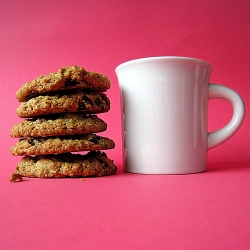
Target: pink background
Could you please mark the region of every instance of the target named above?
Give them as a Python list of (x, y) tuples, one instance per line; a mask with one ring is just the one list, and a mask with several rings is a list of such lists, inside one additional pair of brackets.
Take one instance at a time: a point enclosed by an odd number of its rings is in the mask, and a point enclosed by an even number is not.
[[(210, 62), (214, 68), (210, 82), (223, 84), (237, 91), (243, 98), (247, 108), (250, 104), (249, 84), (250, 80), (250, 17), (249, 12), (250, 4), (249, 0), (211, 1), (204, 0), (198, 1), (151, 1), (136, 0), (132, 1), (84, 1), (76, 0), (32, 1), (2, 0), (0, 4), (0, 44), (1, 88), (0, 97), (1, 131), (0, 220), (0, 249), (250, 249), (250, 189), (249, 118), (248, 113), (241, 128), (232, 139), (208, 152), (208, 171), (202, 174), (178, 176), (157, 176), (128, 174), (122, 171), (121, 144), (120, 103), (117, 79), (114, 70), (121, 63), (132, 59), (149, 56), (170, 55), (185, 56), (199, 58)], [(116, 148), (107, 152), (110, 158), (114, 160), (119, 169), (117, 175), (101, 178), (91, 178), (83, 182), (79, 179), (27, 179), (23, 182), (12, 184), (7, 181), (20, 158), (10, 155), (9, 148), (17, 141), (9, 136), (11, 126), (20, 121), (16, 114), (16, 109), (19, 105), (15, 97), (16, 90), (25, 82), (57, 70), (62, 66), (81, 65), (88, 70), (98, 71), (108, 76), (112, 82), (112, 87), (107, 93), (111, 100), (112, 106), (110, 112), (101, 116), (108, 124), (108, 130), (102, 134), (115, 140)], [(210, 102), (209, 130), (219, 129), (231, 119), (232, 108), (226, 101), (216, 100)]]

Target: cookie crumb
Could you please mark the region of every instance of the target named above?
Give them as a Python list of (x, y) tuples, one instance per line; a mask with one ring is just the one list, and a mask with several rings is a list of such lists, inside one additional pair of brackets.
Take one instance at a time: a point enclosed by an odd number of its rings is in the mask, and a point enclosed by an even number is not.
[(9, 181), (14, 183), (14, 182), (18, 181), (22, 181), (23, 180), (22, 175), (18, 174), (12, 174), (9, 180)]

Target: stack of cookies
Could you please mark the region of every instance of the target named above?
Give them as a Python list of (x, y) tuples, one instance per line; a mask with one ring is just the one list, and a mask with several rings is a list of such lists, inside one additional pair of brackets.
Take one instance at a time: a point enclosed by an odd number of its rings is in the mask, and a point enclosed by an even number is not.
[[(99, 73), (88, 71), (81, 67), (77, 66), (60, 68), (57, 73), (52, 73), (46, 76), (41, 76), (30, 82), (26, 82), (16, 93), (16, 97), (20, 103), (20, 105), (17, 110), (17, 115), (25, 120), (13, 126), (11, 130), (11, 136), (20, 139), (11, 149), (12, 154), (18, 156), (23, 156), (11, 177), (10, 181), (22, 180), (22, 177), (37, 177), (42, 178), (104, 176), (116, 173), (117, 168), (104, 152), (100, 151), (114, 148), (115, 144), (113, 140), (95, 134), (107, 130), (107, 124), (96, 115), (110, 110), (110, 101), (105, 93), (110, 87), (110, 80), (105, 76)], [(74, 153), (80, 151), (89, 151), (84, 154)]]

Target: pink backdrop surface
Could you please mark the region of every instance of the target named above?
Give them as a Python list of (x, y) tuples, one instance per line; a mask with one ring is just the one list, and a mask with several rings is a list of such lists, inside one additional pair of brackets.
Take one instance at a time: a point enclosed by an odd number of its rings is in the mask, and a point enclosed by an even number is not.
[[(143, 57), (169, 55), (193, 57), (209, 61), (213, 66), (211, 82), (223, 84), (237, 91), (243, 98), (247, 108), (250, 104), (249, 84), (250, 80), (250, 32), (250, 1), (192, 1), (144, 1), (140, 0), (130, 1), (84, 1), (77, 0), (53, 1), (25, 1), (3, 0), (0, 4), (0, 42), (1, 90), (0, 94), (1, 130), (0, 157), (1, 163), (0, 186), (0, 249), (250, 249), (250, 190), (249, 117), (248, 112), (241, 128), (232, 139), (208, 152), (208, 171), (201, 174), (177, 176), (168, 176), (136, 175), (123, 172), (121, 152), (122, 150), (120, 112), (120, 99), (117, 79), (114, 70), (119, 64), (129, 60)], [(62, 66), (80, 65), (89, 70), (98, 71), (108, 76), (113, 84), (107, 93), (111, 101), (111, 111), (100, 116), (108, 123), (108, 130), (102, 134), (113, 139), (116, 143), (116, 148), (107, 152), (109, 157), (114, 160), (119, 169), (118, 174), (108, 177), (87, 179), (83, 182), (79, 179), (28, 179), (20, 183), (10, 184), (8, 180), (20, 158), (10, 155), (9, 148), (17, 141), (9, 136), (11, 126), (22, 120), (16, 116), (16, 109), (19, 104), (15, 98), (15, 92), (25, 82), (57, 70)], [(214, 100), (210, 102), (209, 123), (210, 131), (220, 128), (228, 122), (232, 114), (232, 107), (226, 101)]]

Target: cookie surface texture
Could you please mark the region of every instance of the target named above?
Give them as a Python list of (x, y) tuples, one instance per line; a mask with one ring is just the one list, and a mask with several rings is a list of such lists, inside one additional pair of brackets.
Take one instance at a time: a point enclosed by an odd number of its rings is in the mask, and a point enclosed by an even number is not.
[(57, 154), (69, 152), (88, 151), (100, 150), (104, 150), (111, 149), (115, 147), (114, 141), (108, 138), (99, 136), (94, 134), (89, 134), (87, 135), (74, 136), (60, 137), (45, 137), (21, 139), (11, 148), (11, 153), (14, 155), (19, 155), (23, 156), (28, 155), (38, 155)]
[(37, 156), (25, 156), (18, 164), (15, 171), (11, 177), (9, 181), (13, 182), (17, 180), (22, 180), (22, 177), (54, 178), (67, 177), (83, 177), (100, 176), (104, 176), (114, 174), (117, 172), (117, 168), (114, 164), (112, 160), (110, 160), (104, 152), (96, 151), (92, 151), (85, 155), (77, 154), (72, 154), (70, 153), (57, 155)]
[(41, 95), (46, 93), (76, 89), (83, 89), (89, 91), (106, 92), (110, 87), (110, 82), (109, 78), (97, 72), (87, 71), (83, 68), (75, 65), (71, 67), (64, 67), (59, 69), (57, 73), (51, 73), (45, 76), (40, 76), (32, 81), (30, 82), (26, 82), (16, 93), (16, 97), (19, 102), (23, 102), (28, 100), (33, 97)]
[(99, 118), (95, 115), (85, 116), (80, 114), (74, 113), (66, 113), (66, 114), (50, 116), (40, 118), (28, 119), (13, 126), (11, 130), (10, 136), (19, 138), (26, 137), (39, 137), (60, 136), (82, 134), (88, 134), (100, 132), (107, 130), (107, 124), (103, 120)]
[(103, 93), (96, 93), (90, 92), (92, 93), (85, 92), (78, 90), (79, 91), (74, 91), (68, 94), (63, 93), (59, 93), (55, 95), (38, 96), (31, 99), (26, 102), (21, 103), (17, 110), (17, 115), (22, 118), (26, 118), (45, 115), (50, 114), (57, 114), (69, 112), (80, 112), (90, 114), (102, 113), (110, 111), (110, 101), (108, 97)]

